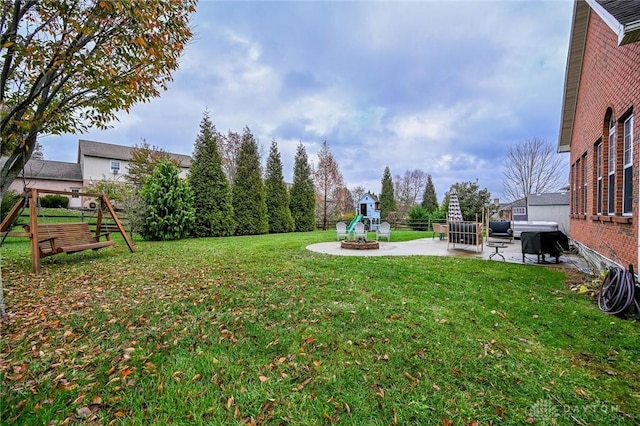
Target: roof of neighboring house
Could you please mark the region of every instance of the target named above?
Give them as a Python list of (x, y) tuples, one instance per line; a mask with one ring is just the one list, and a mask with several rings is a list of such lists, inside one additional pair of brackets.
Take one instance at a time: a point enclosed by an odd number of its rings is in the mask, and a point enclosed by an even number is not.
[[(78, 160), (79, 162), (82, 155), (87, 156), (110, 159), (129, 161), (132, 157), (131, 153), (132, 147), (128, 146), (118, 145), (100, 142), (85, 140), (79, 140), (78, 153)], [(171, 158), (179, 162), (182, 167), (191, 167), (191, 157), (187, 155), (168, 153)]]
[(559, 193), (552, 193), (530, 194), (528, 197), (528, 204), (531, 206), (540, 206), (563, 205), (569, 205), (569, 192), (561, 192)]
[(496, 211), (512, 210), (511, 209), (512, 202), (500, 202), (498, 198), (495, 198), (493, 204), (496, 208)]
[(511, 203), (511, 207), (526, 207), (526, 199), (523, 198), (515, 201)]
[(75, 181), (82, 182), (83, 179), (79, 163), (60, 162), (55, 161), (30, 159), (25, 165), (24, 170), (26, 179), (41, 179), (54, 180)]
[(617, 36), (619, 46), (640, 41), (640, 8), (637, 0), (575, 0), (565, 78), (560, 131), (558, 141), (558, 152), (569, 152), (572, 135), (582, 65), (589, 19), (591, 10), (597, 13), (600, 18), (608, 25)]

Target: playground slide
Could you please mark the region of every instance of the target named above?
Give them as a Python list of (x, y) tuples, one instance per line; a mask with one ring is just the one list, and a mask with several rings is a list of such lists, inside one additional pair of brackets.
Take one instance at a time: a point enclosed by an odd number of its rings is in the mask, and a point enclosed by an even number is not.
[(363, 216), (359, 214), (354, 217), (354, 218), (350, 223), (347, 229), (348, 232), (352, 232), (356, 223), (360, 222)]

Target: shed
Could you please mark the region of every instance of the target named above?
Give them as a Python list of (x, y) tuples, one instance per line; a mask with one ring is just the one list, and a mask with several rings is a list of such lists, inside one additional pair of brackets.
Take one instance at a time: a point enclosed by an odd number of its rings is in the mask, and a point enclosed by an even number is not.
[(568, 192), (551, 193), (531, 194), (527, 197), (528, 211), (528, 220), (535, 221), (550, 221), (558, 223), (558, 229), (566, 234), (569, 234), (569, 196)]

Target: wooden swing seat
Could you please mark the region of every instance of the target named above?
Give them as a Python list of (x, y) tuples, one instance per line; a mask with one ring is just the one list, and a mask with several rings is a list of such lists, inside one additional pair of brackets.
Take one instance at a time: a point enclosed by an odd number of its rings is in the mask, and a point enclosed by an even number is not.
[[(107, 196), (103, 194), (94, 194), (64, 191), (30, 188), (25, 191), (0, 224), (0, 236), (7, 234), (15, 236), (23, 236), (31, 239), (31, 259), (32, 271), (36, 274), (40, 272), (40, 258), (62, 253), (69, 254), (91, 249), (96, 250), (116, 244), (110, 238), (109, 233), (100, 233), (108, 225), (103, 223), (103, 210), (108, 212), (114, 220), (115, 227), (125, 240), (130, 252), (134, 252), (133, 242), (126, 232)], [(78, 197), (82, 196), (97, 198), (100, 202), (100, 206), (97, 211), (96, 224), (96, 233), (92, 235), (87, 222), (71, 223), (56, 223), (38, 224), (38, 213), (37, 208), (39, 194), (57, 194), (72, 197)], [(26, 232), (21, 235), (11, 232), (12, 227), (26, 205), (29, 200), (29, 224), (23, 226)], [(107, 240), (99, 241), (104, 236)]]
[[(109, 234), (105, 234), (95, 237), (91, 234), (87, 221), (77, 223), (63, 223), (41, 224), (37, 224), (39, 256), (41, 258), (61, 253), (65, 253), (69, 254), (91, 249), (96, 250), (114, 245), (114, 241), (110, 240)], [(99, 240), (103, 235), (106, 239), (104, 242)], [(28, 224), (24, 229), (29, 232)]]

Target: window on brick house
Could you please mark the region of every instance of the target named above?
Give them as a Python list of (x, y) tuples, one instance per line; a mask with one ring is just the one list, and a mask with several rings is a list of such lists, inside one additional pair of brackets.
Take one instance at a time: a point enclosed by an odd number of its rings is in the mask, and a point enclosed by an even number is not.
[(615, 121), (612, 114), (609, 123), (608, 153), (608, 187), (607, 185), (608, 193), (608, 214), (611, 215), (615, 214), (615, 161), (616, 157), (615, 142)]
[(576, 176), (574, 190), (573, 192), (575, 196), (576, 202), (576, 214), (582, 213), (582, 182), (581, 177), (582, 179), (582, 162), (580, 158), (576, 162), (576, 167), (575, 172)]
[(577, 205), (576, 182), (576, 165), (572, 163), (571, 168), (570, 178), (571, 200), (571, 214), (576, 214), (577, 212)]
[(602, 213), (602, 189), (603, 161), (603, 148), (602, 139), (600, 139), (596, 146), (596, 204), (596, 213), (600, 216)]
[(583, 202), (582, 209), (582, 213), (587, 214), (587, 180), (588, 182), (587, 175), (587, 154), (585, 153), (582, 158), (582, 204)]
[(632, 182), (633, 172), (633, 115), (632, 115), (623, 122), (623, 147), (624, 145), (623, 161), (623, 215), (631, 215), (632, 211), (632, 206), (633, 186)]
[(72, 198), (79, 198), (79, 195), (75, 195), (81, 193), (80, 192), (80, 188), (74, 187), (76, 188), (71, 188), (71, 191), (74, 195), (72, 195)]

